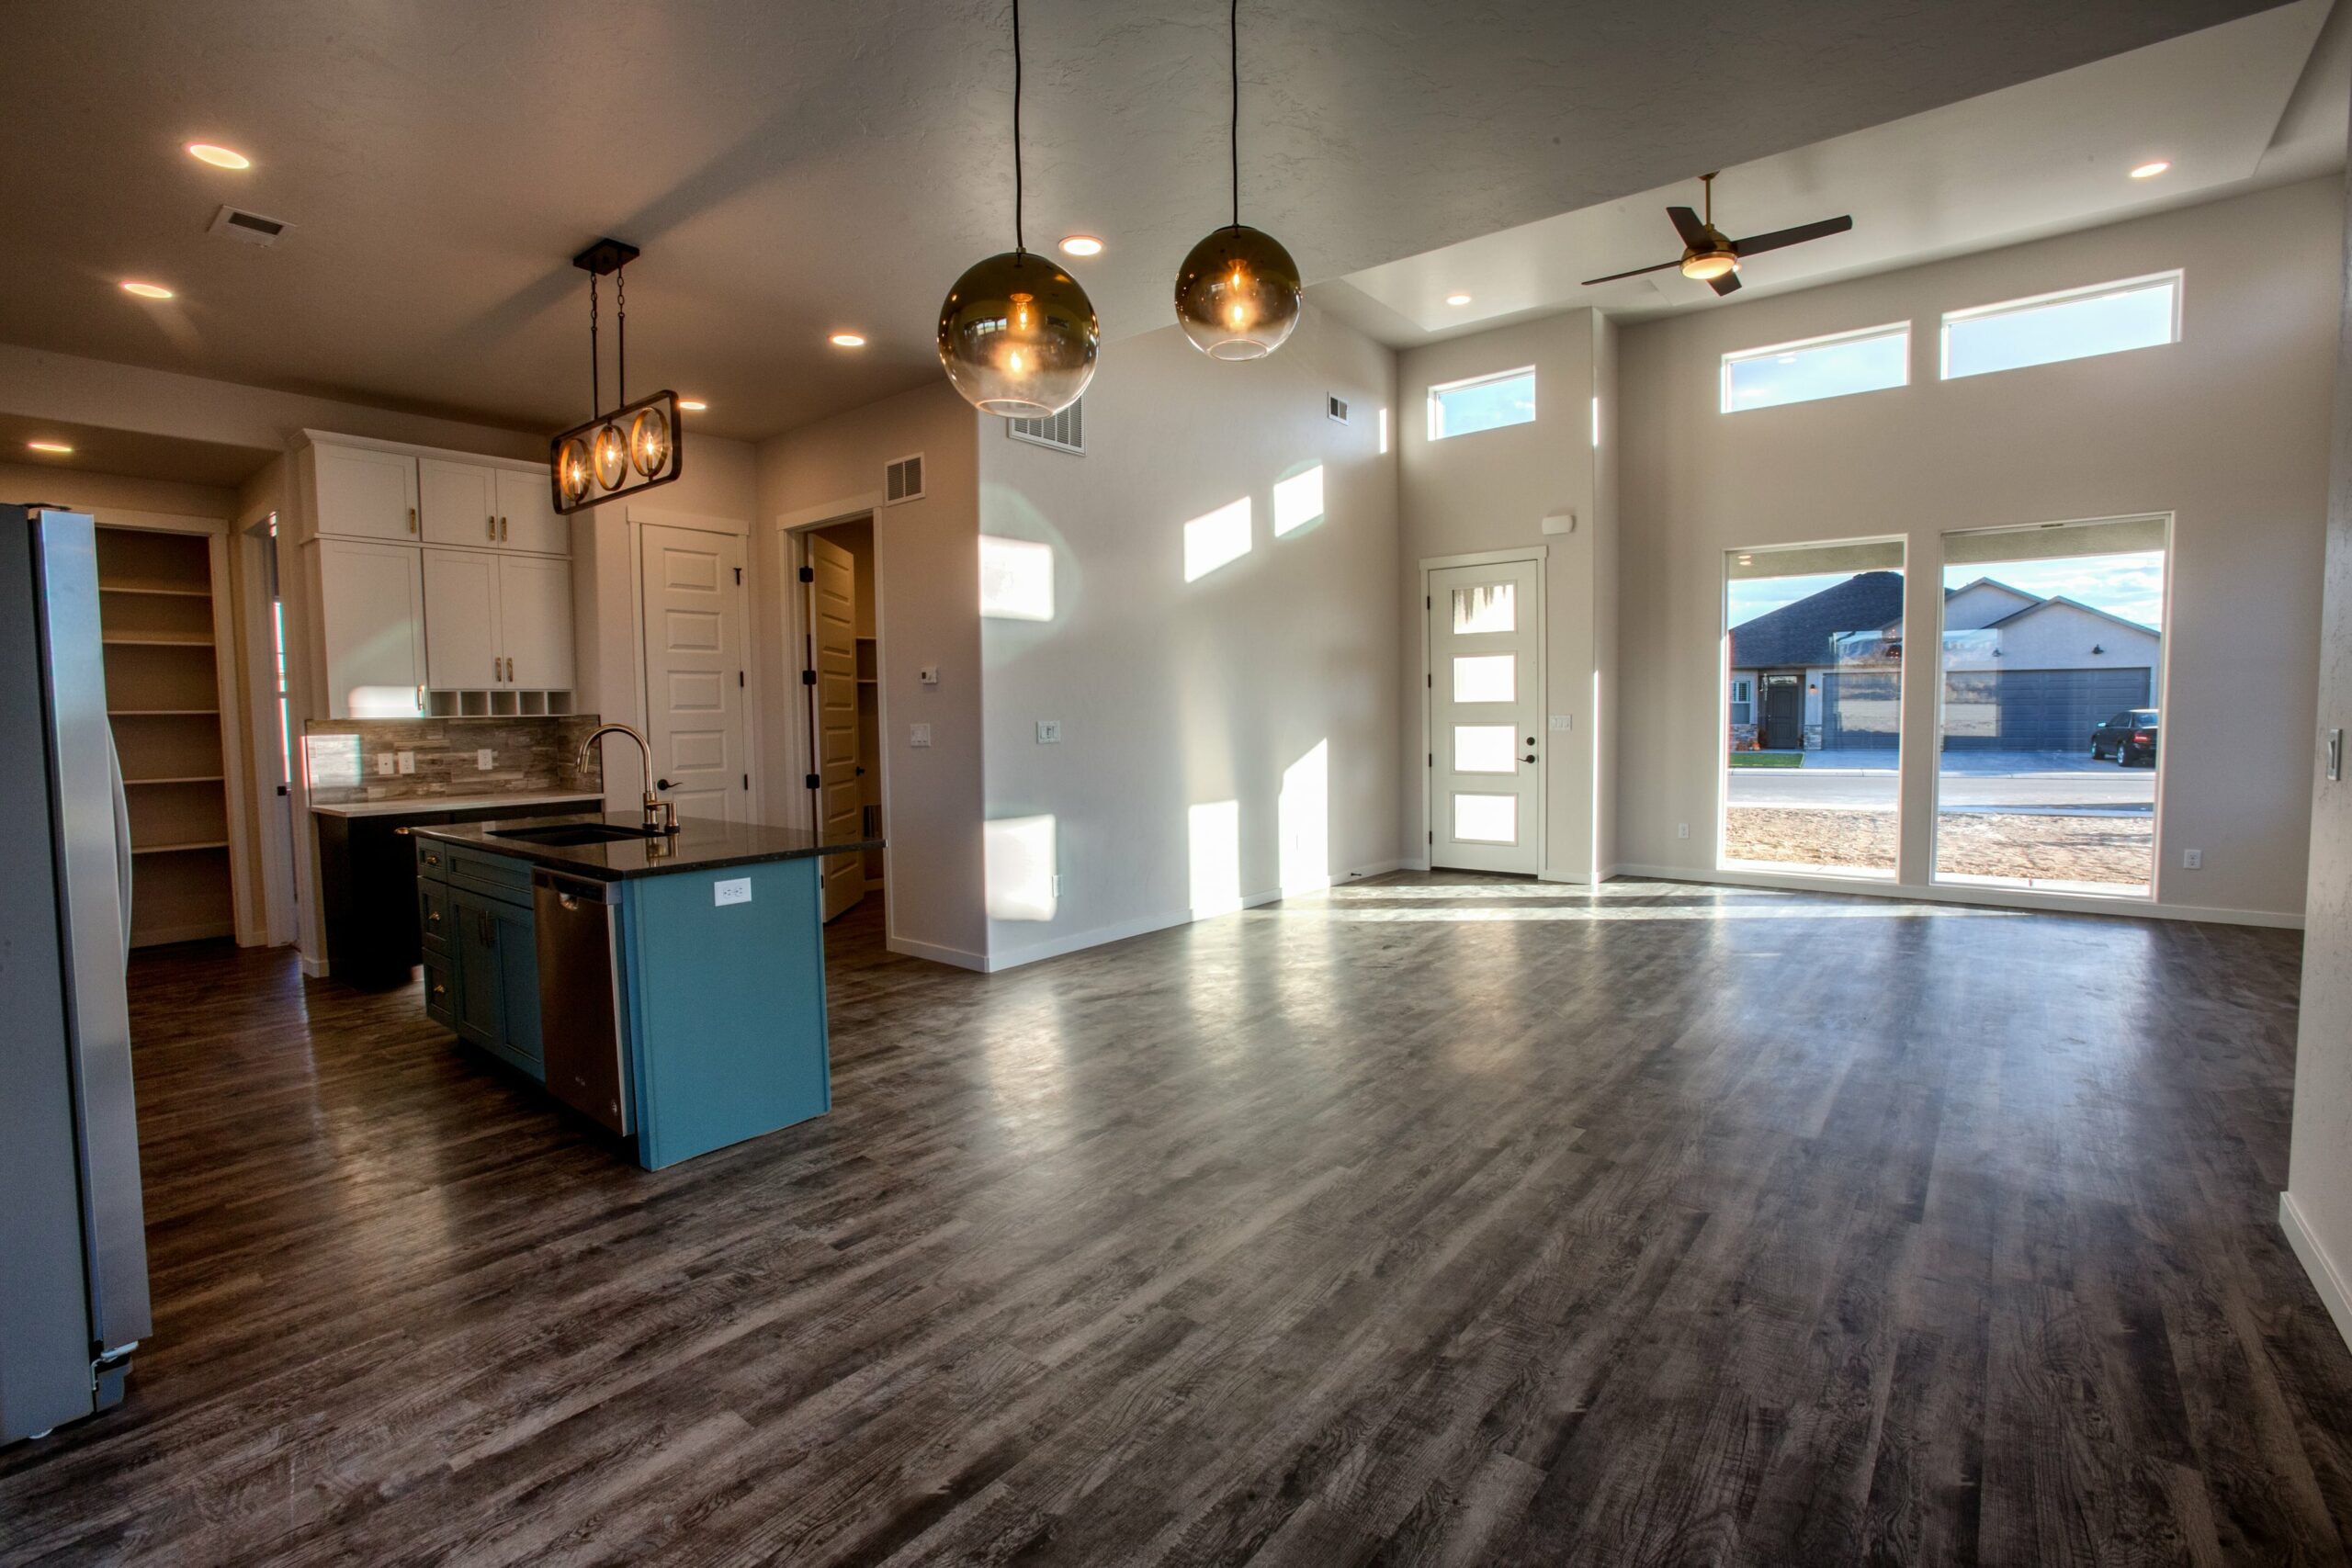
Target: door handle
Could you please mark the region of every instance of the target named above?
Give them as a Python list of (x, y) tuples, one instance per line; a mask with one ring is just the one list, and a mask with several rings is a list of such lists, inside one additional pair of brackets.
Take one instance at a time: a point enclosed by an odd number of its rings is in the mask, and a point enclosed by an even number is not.
[(1534, 752), (1529, 752), (1522, 757), (1521, 761), (1525, 762), (1532, 763), (1535, 762), (1539, 760)]
[(497, 520), (495, 515), (486, 517), (486, 537), (494, 542), (497, 538)]
[(508, 520), (503, 514), (499, 517), (499, 537), (501, 542), (506, 542), (509, 536), (509, 525)]
[(414, 535), (418, 530), (417, 509), (412, 506), (407, 509), (408, 524), (408, 531)]

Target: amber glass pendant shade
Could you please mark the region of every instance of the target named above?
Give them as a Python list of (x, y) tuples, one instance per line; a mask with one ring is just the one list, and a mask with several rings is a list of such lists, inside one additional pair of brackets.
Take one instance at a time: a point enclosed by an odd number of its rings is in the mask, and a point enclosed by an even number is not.
[(980, 411), (1008, 418), (1043, 418), (1058, 412), (1079, 399), (1095, 372), (1100, 340), (1099, 320), (1085, 290), (1062, 268), (1041, 255), (1018, 250), (989, 257), (964, 272), (943, 301), (936, 341), (941, 362), (956, 391)]
[(592, 442), (593, 466), (598, 483), (606, 490), (617, 488), (628, 472), (628, 446), (620, 429), (607, 423), (600, 427)]
[(660, 409), (646, 409), (639, 413), (630, 423), (628, 437), (629, 461), (639, 475), (651, 479), (668, 461), (670, 448), (670, 432), (668, 420)]
[(575, 505), (586, 500), (592, 486), (592, 467), (587, 445), (576, 436), (563, 441), (556, 461), (556, 478), (563, 494)]
[(1302, 283), (1297, 266), (1286, 249), (1272, 236), (1246, 225), (1231, 225), (1216, 230), (1195, 245), (1182, 264), (1173, 296), (1180, 326), (1193, 344), (1218, 360), (1248, 360), (1269, 355), (1281, 345), (1296, 327), (1302, 310)]

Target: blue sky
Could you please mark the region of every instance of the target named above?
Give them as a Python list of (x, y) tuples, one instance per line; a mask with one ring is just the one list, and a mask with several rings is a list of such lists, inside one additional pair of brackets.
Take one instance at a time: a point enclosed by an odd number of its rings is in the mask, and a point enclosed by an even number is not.
[[(2164, 557), (2160, 550), (2138, 553), (1946, 567), (1944, 581), (1947, 589), (1958, 588), (1983, 576), (2042, 597), (2064, 596), (2153, 627), (2159, 625), (2164, 590)], [(1851, 573), (1736, 580), (1730, 583), (1730, 624), (1736, 626), (1848, 580)]]

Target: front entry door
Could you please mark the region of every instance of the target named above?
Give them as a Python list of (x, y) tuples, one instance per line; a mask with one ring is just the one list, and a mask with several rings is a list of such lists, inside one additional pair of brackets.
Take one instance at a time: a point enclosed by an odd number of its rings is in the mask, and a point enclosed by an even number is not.
[[(808, 539), (811, 580), (808, 585), (808, 618), (814, 683), (808, 686), (815, 758), (816, 817), (825, 841), (849, 841), (860, 838), (863, 817), (855, 627), (855, 561), (848, 549), (813, 534)], [(821, 870), (823, 917), (828, 922), (855, 905), (864, 895), (865, 858), (861, 853), (828, 856)]]
[[(739, 536), (670, 525), (643, 525), (641, 537), (647, 731), (657, 779), (667, 779), (681, 816), (741, 823), (751, 819), (745, 698), (744, 540)], [(635, 761), (617, 750), (613, 755), (625, 773)]]
[(1432, 866), (1535, 874), (1542, 866), (1542, 775), (1541, 562), (1527, 560), (1431, 570), (1429, 615)]
[(1802, 750), (1804, 694), (1802, 678), (1789, 674), (1765, 675), (1765, 730), (1760, 748), (1770, 750)]

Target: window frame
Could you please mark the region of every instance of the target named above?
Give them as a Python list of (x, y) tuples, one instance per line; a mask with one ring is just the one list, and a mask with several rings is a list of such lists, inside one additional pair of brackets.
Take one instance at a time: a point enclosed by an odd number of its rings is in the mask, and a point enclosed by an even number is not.
[[(1939, 380), (1967, 379), (2175, 344), (2183, 341), (2186, 283), (2184, 267), (2175, 267), (2143, 275), (1942, 312), (1939, 327)], [(1954, 377), (1951, 372), (1951, 329), (1954, 323), (2030, 312), (2068, 303), (2142, 291), (2166, 283), (2172, 289), (2169, 335), (2163, 343), (2139, 344), (1989, 370)]]
[(1734, 677), (1729, 680), (1730, 694), (1727, 706), (1732, 709), (1745, 707), (1748, 710), (1747, 717), (1731, 716), (1727, 721), (1733, 724), (1751, 724), (1756, 723), (1754, 714), (1753, 678)]
[[(1723, 414), (1762, 411), (1909, 387), (1913, 384), (1913, 321), (1905, 320), (1724, 353), (1720, 359), (1718, 412)], [(1901, 380), (1890, 386), (1876, 386), (1789, 401), (1737, 406), (1733, 399), (1733, 372), (1734, 365), (1770, 356), (1775, 357), (1853, 342), (1900, 335), (1903, 345), (1903, 373)]]
[[(1431, 443), (1535, 423), (1540, 414), (1537, 366), (1528, 365), (1429, 385), (1425, 390), (1426, 438)], [(1440, 395), (1448, 392), (1523, 378), (1529, 382), (1529, 418), (1502, 424), (1483, 426), (1476, 430), (1441, 432)]]

